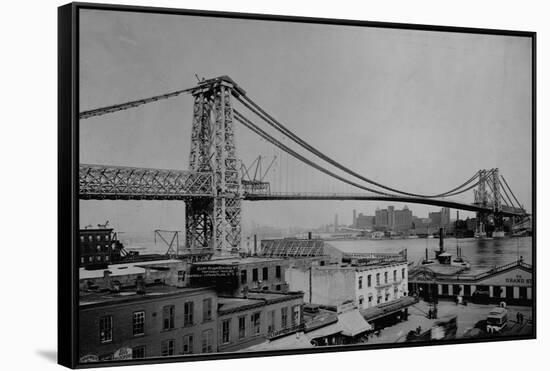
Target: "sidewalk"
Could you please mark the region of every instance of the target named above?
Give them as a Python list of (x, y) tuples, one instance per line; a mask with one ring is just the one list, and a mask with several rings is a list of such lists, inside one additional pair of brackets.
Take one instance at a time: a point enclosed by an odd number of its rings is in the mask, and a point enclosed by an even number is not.
[[(421, 327), (421, 332), (428, 331), (437, 320), (427, 319), (427, 314), (431, 304), (421, 301), (409, 308), (409, 316), (407, 321), (401, 322), (389, 327), (382, 329), (379, 338), (375, 335), (368, 339), (367, 344), (378, 344), (404, 342), (409, 331), (414, 330), (419, 326)], [(494, 305), (468, 304), (467, 306), (461, 305), (457, 305), (451, 301), (440, 301), (437, 306), (438, 310), (438, 319), (452, 314), (457, 316), (457, 338), (461, 338), (467, 331), (473, 328), (478, 321), (486, 319), (487, 315)], [(516, 323), (516, 313), (521, 312), (524, 316), (525, 322), (532, 317), (532, 308), (521, 306), (507, 306), (510, 328), (515, 334), (529, 329), (525, 325), (521, 326)]]

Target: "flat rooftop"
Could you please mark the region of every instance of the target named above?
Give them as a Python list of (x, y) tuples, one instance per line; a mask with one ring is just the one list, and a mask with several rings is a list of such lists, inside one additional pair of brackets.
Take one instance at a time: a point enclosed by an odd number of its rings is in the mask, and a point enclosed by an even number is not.
[(213, 257), (212, 260), (200, 262), (192, 263), (195, 265), (241, 265), (261, 263), (268, 262), (280, 262), (286, 259), (278, 258), (252, 257), (238, 258), (240, 257), (223, 257), (217, 258)]
[(303, 297), (303, 292), (289, 292), (285, 293), (273, 292), (249, 292), (246, 298), (244, 297), (218, 297), (218, 310), (221, 315), (232, 312), (245, 310), (277, 302), (297, 299)]
[(109, 304), (148, 300), (156, 298), (182, 295), (186, 295), (208, 291), (214, 293), (212, 289), (208, 287), (179, 288), (165, 285), (153, 285), (149, 286), (146, 286), (144, 294), (139, 294), (134, 290), (128, 290), (117, 292), (93, 292), (79, 291), (79, 304), (81, 308), (85, 308)]
[(180, 263), (184, 263), (183, 261), (175, 259), (166, 259), (162, 260), (156, 260), (136, 262), (129, 262), (109, 265), (107, 268), (92, 270), (88, 270), (82, 267), (79, 270), (79, 279), (89, 279), (100, 278), (104, 276), (104, 271), (107, 270), (111, 272), (110, 275), (111, 277), (145, 273), (146, 269), (144, 268), (151, 268), (165, 266)]

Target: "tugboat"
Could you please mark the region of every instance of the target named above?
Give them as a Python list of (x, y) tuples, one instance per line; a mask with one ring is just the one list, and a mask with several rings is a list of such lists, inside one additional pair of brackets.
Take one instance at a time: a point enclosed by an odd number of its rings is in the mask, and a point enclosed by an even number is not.
[(435, 259), (429, 259), (428, 254), (428, 248), (426, 248), (426, 254), (425, 259), (421, 262), (421, 266), (425, 266), (430, 265), (439, 266), (443, 268), (446, 266), (450, 266), (459, 268), (459, 271), (466, 270), (470, 269), (471, 265), (463, 256), (457, 240), (457, 255), (454, 259), (451, 254), (447, 252), (444, 248), (444, 235), (443, 228), (440, 228), (439, 235), (439, 249), (435, 250)]

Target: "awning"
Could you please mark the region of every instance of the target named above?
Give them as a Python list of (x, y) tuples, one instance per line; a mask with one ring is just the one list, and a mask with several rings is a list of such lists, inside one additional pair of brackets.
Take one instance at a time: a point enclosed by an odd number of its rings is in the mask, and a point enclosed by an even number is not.
[(313, 348), (313, 346), (310, 342), (309, 337), (303, 333), (296, 333), (291, 335), (290, 335), (270, 341), (265, 342), (249, 347), (245, 349), (240, 349), (243, 351), (259, 351), (282, 350), (306, 348)]
[(329, 325), (322, 327), (316, 329), (312, 331), (306, 333), (307, 337), (312, 340), (317, 338), (322, 337), (333, 335), (339, 333), (341, 333), (343, 330), (339, 322), (336, 322)]
[(352, 310), (338, 314), (338, 323), (341, 327), (343, 335), (352, 337), (358, 335), (367, 331), (372, 330), (372, 326), (365, 320), (358, 310)]

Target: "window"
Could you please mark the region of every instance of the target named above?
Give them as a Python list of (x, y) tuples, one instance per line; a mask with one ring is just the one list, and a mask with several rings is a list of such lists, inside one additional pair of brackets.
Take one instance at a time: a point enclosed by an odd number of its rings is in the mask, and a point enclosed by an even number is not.
[(230, 342), (230, 319), (229, 319), (222, 321), (222, 344), (226, 344)]
[(276, 278), (279, 279), (281, 278), (281, 266), (276, 266)]
[(362, 286), (363, 278), (361, 275), (358, 280), (358, 288), (361, 289), (362, 289)]
[(145, 349), (146, 349), (145, 345), (141, 345), (143, 346), (137, 346), (132, 348), (132, 359), (140, 359), (145, 358)]
[(185, 278), (185, 272), (184, 270), (180, 270), (179, 272), (178, 270), (178, 282), (184, 282)]
[(174, 323), (175, 309), (173, 305), (169, 305), (171, 306), (164, 306), (163, 309), (163, 330), (167, 330), (175, 328), (174, 327)]
[(80, 241), (83, 242), (84, 242), (84, 236), (80, 236)]
[(405, 279), (405, 268), (403, 268), (402, 267), (401, 272), (402, 279)]
[(183, 342), (182, 353), (185, 354), (193, 354), (194, 344), (194, 339), (193, 335), (185, 335), (183, 338)]
[(361, 309), (363, 306), (364, 301), (364, 297), (361, 295), (359, 298), (359, 305)]
[(251, 315), (251, 319), (253, 330), (253, 334), (259, 334), (260, 332), (260, 317), (261, 313), (259, 312), (257, 312)]
[(213, 335), (213, 331), (210, 329), (202, 332), (202, 353), (211, 353), (213, 350), (212, 345)]
[(393, 281), (396, 282), (397, 280), (397, 270), (394, 270), (393, 273)]
[(203, 322), (212, 320), (212, 299), (210, 298), (208, 298), (203, 300)]
[(380, 285), (380, 273), (377, 273), (376, 276), (376, 285)]
[(194, 303), (190, 301), (184, 303), (184, 326), (188, 326), (193, 325), (193, 321)]
[(100, 342), (103, 343), (107, 343), (112, 341), (112, 333), (113, 323), (112, 316), (105, 316), (100, 318)]
[(371, 275), (368, 275), (367, 278), (367, 287), (371, 287), (371, 277), (372, 279)]
[(242, 316), (238, 318), (238, 335), (239, 339), (241, 339), (245, 338), (246, 334), (246, 317), (244, 316)]
[(372, 305), (373, 298), (372, 294), (368, 296), (368, 307), (371, 307)]
[(282, 328), (286, 328), (288, 324), (288, 308), (286, 307), (282, 308), (281, 309), (281, 326)]
[(275, 331), (275, 310), (271, 310), (268, 314), (268, 333), (271, 333)]
[(175, 341), (172, 339), (168, 340), (162, 341), (161, 346), (161, 356), (170, 356), (174, 355), (174, 347)]
[(247, 270), (245, 269), (246, 270), (241, 270), (241, 284), (246, 284), (247, 282)]
[(294, 305), (292, 309), (292, 324), (293, 326), (297, 325), (300, 321), (300, 305)]
[(258, 280), (258, 269), (256, 268), (255, 267), (252, 271), (252, 280), (253, 282), (257, 282)]
[(268, 279), (268, 267), (263, 267), (262, 272), (262, 279), (263, 281), (267, 281)]
[(389, 300), (390, 294), (388, 290), (386, 290), (385, 293), (385, 301), (387, 302)]
[(133, 335), (135, 336), (144, 334), (145, 313), (144, 311), (133, 312)]
[(388, 282), (388, 272), (384, 272), (384, 283), (387, 284)]

